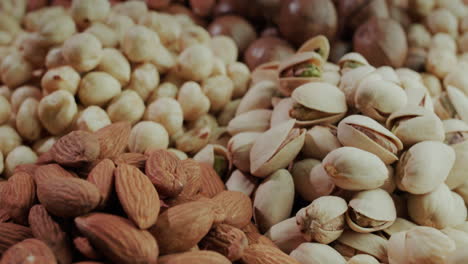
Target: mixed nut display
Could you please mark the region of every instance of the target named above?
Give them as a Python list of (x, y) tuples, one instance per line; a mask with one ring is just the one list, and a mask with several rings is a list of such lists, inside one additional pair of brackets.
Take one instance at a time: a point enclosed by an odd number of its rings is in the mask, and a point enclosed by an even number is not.
[(232, 0), (186, 1), (172, 0), (120, 1), (98, 0), (48, 1), (2, 0), (0, 4), (0, 264), (32, 263), (43, 264), (157, 264), (331, 264), (467, 264), (468, 260), (468, 111), (468, 0), (334, 0)]

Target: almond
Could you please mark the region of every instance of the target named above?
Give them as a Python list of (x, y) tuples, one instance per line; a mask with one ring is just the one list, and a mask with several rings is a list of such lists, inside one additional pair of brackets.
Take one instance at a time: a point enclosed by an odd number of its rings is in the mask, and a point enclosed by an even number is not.
[(124, 152), (127, 146), (131, 130), (131, 124), (128, 122), (117, 122), (102, 128), (95, 132), (99, 142), (100, 148), (100, 153), (99, 158), (103, 159), (106, 158), (111, 158), (115, 157)]
[(275, 247), (259, 244), (253, 244), (248, 247), (245, 251), (241, 259), (241, 263), (248, 264), (300, 264), (298, 261), (283, 252), (279, 249)]
[(92, 259), (97, 259), (102, 258), (101, 254), (95, 250), (93, 246), (91, 244), (88, 238), (84, 237), (76, 237), (73, 241), (75, 247), (81, 254), (87, 258)]
[(113, 161), (116, 165), (125, 164), (131, 165), (135, 166), (144, 171), (146, 162), (148, 157), (146, 155), (139, 153), (124, 153), (120, 154), (114, 158), (113, 157)]
[(46, 165), (40, 165), (35, 171), (34, 175), (34, 179), (36, 183), (37, 184), (47, 178), (52, 177), (56, 177), (73, 178), (74, 176), (69, 172), (61, 167), (60, 165), (56, 164), (50, 164)]
[(98, 138), (93, 134), (85, 131), (77, 130), (79, 131), (74, 131), (58, 139), (56, 143), (52, 146), (51, 150), (51, 154), (55, 162), (61, 165), (75, 167), (79, 167), (84, 165), (95, 160), (99, 157), (100, 149)]
[(213, 251), (202, 250), (200, 251), (195, 251), (168, 255), (160, 257), (157, 264), (189, 264), (187, 263), (194, 264), (229, 264), (232, 262), (222, 255), (218, 253)]
[(36, 164), (41, 165), (52, 163), (54, 162), (54, 158), (51, 150), (48, 151), (43, 153), (44, 154), (39, 155), (38, 160), (37, 158)]
[(13, 245), (33, 236), (30, 228), (24, 226), (11, 223), (0, 223), (0, 255), (2, 254), (9, 248)]
[(138, 229), (133, 223), (126, 219), (118, 216), (101, 213), (94, 213), (84, 216), (75, 218), (76, 225), (81, 233), (88, 238), (93, 245), (112, 262), (122, 264), (152, 264), (157, 262), (158, 252), (158, 246), (153, 236), (147, 231)]
[(0, 208), (0, 223), (4, 223), (10, 220), (10, 217), (7, 211), (2, 208), (1, 210)]
[(222, 191), (213, 198), (213, 201), (221, 205), (220, 207), (225, 209), (226, 214), (226, 218), (224, 221), (224, 223), (232, 225), (236, 227), (241, 228), (251, 222), (253, 212), (251, 199), (248, 196), (241, 192), (235, 191)]
[(149, 231), (155, 236), (159, 243), (161, 254), (168, 254), (186, 251), (198, 244), (203, 237), (208, 233), (212, 226), (214, 218), (214, 215), (210, 206), (207, 206), (205, 202), (193, 201), (195, 202), (189, 202), (169, 208), (160, 215), (156, 224)]
[(113, 162), (109, 159), (104, 159), (98, 163), (91, 171), (88, 175), (87, 180), (95, 185), (98, 189), (100, 193), (101, 199), (99, 207), (103, 208), (107, 203), (112, 193), (114, 185), (114, 172), (115, 166)]
[(3, 255), (1, 263), (33, 263), (56, 264), (57, 262), (53, 253), (49, 247), (43, 242), (37, 239), (30, 238), (16, 244), (7, 250)]
[(40, 165), (32, 164), (21, 164), (17, 166), (16, 166), (14, 170), (14, 173), (21, 172), (25, 172), (31, 175), (32, 176), (34, 176), (35, 172), (35, 171), (39, 166)]
[(35, 192), (35, 186), (33, 178), (28, 173), (24, 172), (19, 172), (14, 174), (9, 178), (6, 186), (2, 190), (2, 199), (0, 204), (3, 209), (7, 212), (9, 216), (14, 222), (25, 225), (27, 222), (28, 214), (30, 209), (34, 203), (36, 195)]
[(83, 261), (81, 262), (76, 262), (72, 264), (104, 264), (103, 262), (91, 261)]
[(146, 229), (155, 224), (159, 214), (160, 206), (159, 196), (158, 193), (147, 176), (142, 173), (138, 168), (131, 165), (121, 164), (115, 169), (115, 185), (118, 198), (124, 210), (132, 221), (141, 229)]
[(145, 171), (151, 181), (155, 186), (159, 193), (164, 197), (174, 197), (181, 193), (187, 180), (187, 177), (183, 168), (181, 165), (181, 162), (175, 154), (166, 150), (155, 150), (151, 152), (151, 153), (146, 163), (146, 167)]
[(248, 240), (249, 245), (258, 244), (274, 247), (277, 247), (276, 244), (267, 237), (259, 233), (255, 232), (245, 232), (246, 236)]
[(188, 158), (189, 159), (182, 160), (181, 163), (182, 168), (185, 172), (185, 174), (187, 177), (187, 181), (181, 193), (180, 192), (180, 196), (185, 196), (187, 197), (192, 196), (198, 194), (201, 188), (202, 180), (202, 169), (199, 163), (196, 161), (192, 159)]
[(206, 195), (206, 196), (211, 198), (213, 197), (224, 190), (225, 190), (225, 186), (222, 180), (216, 172), (210, 165), (203, 163), (199, 163), (202, 169), (201, 178), (202, 186), (201, 184), (201, 189), (200, 193)]
[(237, 228), (230, 225), (224, 224), (215, 225), (210, 231), (202, 240), (199, 245), (201, 249), (204, 249), (216, 251), (228, 258), (231, 261), (235, 261), (241, 258), (243, 254), (244, 250), (248, 245), (248, 241), (246, 236), (243, 231)]
[(53, 219), (42, 205), (36, 205), (31, 208), (29, 215), (29, 224), (32, 231), (34, 237), (44, 242), (52, 250), (59, 264), (67, 264), (71, 263), (72, 259), (72, 253), (67, 234), (63, 231), (59, 224), (53, 220)]
[(37, 195), (40, 202), (51, 214), (61, 217), (76, 217), (87, 213), (96, 208), (100, 201), (100, 194), (98, 188), (93, 184), (85, 180), (78, 178), (52, 177), (48, 177), (41, 181), (37, 185)]

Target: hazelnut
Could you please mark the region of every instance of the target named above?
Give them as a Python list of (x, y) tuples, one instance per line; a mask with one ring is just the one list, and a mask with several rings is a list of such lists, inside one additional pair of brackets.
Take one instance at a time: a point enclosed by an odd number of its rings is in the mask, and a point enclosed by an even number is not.
[(236, 62), (238, 55), (238, 51), (237, 47), (235, 43), (231, 38), (224, 36), (220, 35), (222, 36), (214, 36), (211, 40), (211, 48), (215, 56), (219, 57), (226, 65)]
[(227, 76), (221, 75), (211, 77), (203, 81), (202, 88), (203, 91), (210, 101), (211, 105), (210, 111), (215, 112), (219, 112), (231, 99), (233, 91), (234, 86), (232, 81)]
[(74, 20), (68, 15), (61, 15), (56, 17), (42, 24), (39, 29), (38, 32), (45, 42), (51, 45), (61, 44), (62, 43), (76, 32), (76, 28)]
[(132, 0), (123, 2), (117, 4), (112, 7), (112, 11), (113, 11), (119, 14), (125, 15), (129, 17), (136, 23), (137, 23), (142, 16), (146, 15), (147, 11), (148, 13), (148, 8), (145, 2), (141, 1)]
[(78, 89), (78, 86), (80, 82), (81, 77), (72, 67), (68, 66), (62, 66), (60, 67), (54, 68), (47, 71), (43, 76), (41, 80), (41, 85), (46, 94), (49, 94), (57, 90), (64, 90), (68, 91), (72, 94), (75, 95)]
[(213, 64), (214, 58), (212, 51), (207, 47), (202, 45), (193, 45), (183, 51), (180, 55), (177, 60), (177, 68), (178, 72), (182, 77), (187, 79), (196, 81), (200, 81), (208, 77), (211, 73), (213, 68)]
[(0, 152), (2, 152), (3, 156), (6, 157), (11, 151), (22, 143), (22, 140), (20, 136), (16, 131), (15, 129), (8, 125), (3, 125), (1, 126), (0, 127)]
[(79, 28), (85, 28), (89, 26), (92, 22), (99, 21), (103, 21), (107, 16), (110, 11), (110, 4), (108, 0), (73, 0), (70, 11), (72, 16), (76, 23)]
[(144, 115), (144, 119), (162, 124), (165, 128), (169, 135), (173, 135), (182, 129), (184, 119), (183, 116), (183, 112), (179, 102), (172, 98), (165, 97), (167, 98), (160, 98), (149, 104)]
[(4, 96), (0, 95), (0, 125), (4, 124), (5, 123), (10, 119), (11, 111), (11, 106), (8, 100)]
[(107, 48), (103, 50), (103, 56), (99, 64), (96, 69), (98, 71), (102, 71), (107, 73), (111, 75), (120, 82), (122, 86), (126, 85), (130, 79), (131, 69), (130, 64), (126, 58), (119, 50), (112, 48)]
[(62, 50), (63, 55), (67, 63), (74, 68), (79, 72), (85, 72), (89, 71), (93, 69), (99, 64), (102, 57), (102, 45), (100, 41), (93, 35), (89, 33), (80, 33), (71, 37), (65, 41)]
[(40, 100), (42, 96), (41, 90), (38, 88), (34, 86), (25, 85), (25, 86), (18, 87), (11, 95), (10, 101), (12, 108), (12, 112), (16, 113), (23, 102), (25, 100), (30, 97), (35, 99)]
[(0, 73), (1, 81), (5, 84), (11, 88), (14, 88), (26, 82), (32, 78), (33, 65), (24, 58), (21, 54), (17, 52), (13, 52), (5, 57), (2, 61), (0, 67)]
[(70, 126), (73, 122), (78, 110), (76, 104), (75, 99), (72, 94), (67, 91), (62, 90), (58, 90), (41, 99), (39, 103), (38, 110), (39, 119), (46, 130), (53, 135), (59, 135), (66, 131)]
[(67, 63), (63, 55), (61, 47), (57, 47), (49, 50), (46, 56), (45, 60), (45, 64), (48, 69), (50, 69), (56, 67), (67, 65)]
[(132, 128), (129, 139), (128, 145), (130, 152), (144, 153), (148, 149), (166, 149), (169, 145), (169, 136), (167, 132), (163, 126), (155, 122), (149, 121), (142, 121), (137, 124)]
[(103, 47), (116, 47), (119, 43), (119, 39), (117, 34), (114, 30), (114, 29), (107, 25), (103, 23), (99, 22), (95, 22), (89, 27), (83, 32), (85, 32), (93, 34), (102, 43)]
[(133, 90), (138, 93), (139, 97), (140, 96), (145, 102), (152, 92), (156, 89), (159, 84), (160, 79), (158, 70), (153, 64), (149, 63), (144, 63), (134, 68), (133, 72), (131, 73), (131, 77), (130, 82), (127, 88)]
[(39, 139), (41, 135), (42, 131), (42, 125), (39, 119), (38, 112), (39, 101), (34, 98), (26, 98), (21, 105), (16, 115), (16, 128), (18, 132), (23, 138), (27, 140), (32, 141)]
[(137, 25), (127, 29), (125, 34), (123, 40), (121, 44), (123, 52), (131, 62), (146, 62), (151, 60), (155, 55), (157, 51), (157, 45), (160, 41), (158, 35), (153, 31), (144, 26)]
[(77, 129), (92, 132), (94, 132), (106, 126), (111, 124), (111, 122), (105, 110), (104, 110), (98, 106), (89, 106), (78, 114), (78, 117), (76, 123)]
[(142, 117), (144, 113), (145, 107), (144, 103), (140, 96), (135, 91), (131, 90), (125, 90), (117, 96), (112, 100), (107, 108), (108, 115), (112, 122), (127, 121), (133, 124), (139, 121)]
[(31, 163), (35, 163), (37, 159), (37, 155), (36, 154), (30, 147), (24, 146), (19, 146), (15, 148), (6, 156), (5, 161), (5, 173), (7, 177), (7, 178), (13, 175), (14, 170), (18, 165)]
[(181, 106), (184, 114), (184, 120), (190, 120), (188, 121), (196, 120), (200, 117), (208, 112), (210, 108), (210, 101), (208, 97), (203, 93), (201, 88), (199, 84), (195, 82), (191, 81), (183, 84), (178, 93), (177, 99)]

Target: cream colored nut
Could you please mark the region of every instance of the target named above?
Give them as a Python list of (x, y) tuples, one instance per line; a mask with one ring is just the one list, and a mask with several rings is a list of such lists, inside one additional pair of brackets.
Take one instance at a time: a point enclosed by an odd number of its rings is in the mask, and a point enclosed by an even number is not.
[(184, 152), (174, 148), (169, 148), (168, 151), (173, 153), (181, 160), (183, 160), (188, 159), (188, 155)]
[(431, 40), (431, 35), (423, 24), (413, 24), (409, 27), (407, 35), (408, 39), (408, 45), (411, 47), (420, 47), (425, 48), (429, 47)]
[(166, 73), (173, 69), (176, 64), (177, 54), (173, 53), (160, 43), (156, 43), (155, 46), (156, 51), (154, 55), (150, 60), (150, 62), (154, 64), (157, 68), (160, 73)]
[(57, 90), (64, 90), (69, 92), (74, 95), (77, 93), (78, 87), (81, 77), (72, 67), (68, 66), (62, 66), (60, 67), (54, 68), (47, 71), (43, 76), (41, 80), (41, 85), (46, 94), (49, 94)]
[(27, 5), (27, 1), (23, 0), (17, 0), (19, 1), (13, 0), (5, 0), (7, 1), (2, 1), (0, 4), (0, 10), (3, 10), (17, 20), (20, 21), (23, 17), (26, 12)]
[(418, 225), (410, 221), (403, 218), (397, 217), (394, 223), (390, 226), (383, 230), (385, 233), (386, 234), (390, 236), (392, 235), (400, 232), (409, 230), (414, 227), (418, 226)]
[(53, 18), (46, 22), (41, 25), (38, 32), (45, 42), (51, 45), (56, 45), (62, 43), (70, 37), (76, 32), (76, 28), (75, 23), (71, 16), (67, 15), (61, 15)]
[(39, 139), (39, 140), (35, 142), (33, 146), (33, 150), (39, 155), (45, 153), (50, 150), (57, 140), (57, 137), (47, 137), (45, 138)]
[(169, 136), (167, 132), (163, 126), (155, 122), (149, 121), (143, 121), (138, 123), (132, 128), (131, 133), (129, 139), (128, 146), (131, 152), (144, 153), (148, 149), (166, 149), (169, 145)]
[(47, 6), (40, 9), (29, 12), (25, 15), (24, 20), (24, 25), (27, 30), (31, 32), (38, 31), (41, 26), (56, 17), (59, 16), (67, 15), (66, 11), (64, 7), (59, 5), (55, 5), (53, 6)]
[(387, 262), (387, 247), (388, 241), (380, 236), (370, 233), (358, 233), (351, 230), (345, 230), (343, 234), (339, 237), (337, 242), (335, 242), (334, 248), (346, 258), (350, 258), (358, 254), (368, 254), (376, 258), (381, 262)]
[(253, 203), (254, 211), (254, 219), (259, 228), (260, 232), (264, 233), (274, 225), (286, 219), (290, 216), (294, 200), (294, 185), (291, 174), (286, 170), (280, 169), (264, 180), (258, 187), (255, 193), (255, 198)]
[(45, 59), (45, 64), (48, 69), (50, 69), (56, 67), (68, 65), (63, 55), (62, 51), (62, 47), (54, 47), (56, 48), (51, 48), (48, 52)]
[(50, 45), (44, 38), (37, 33), (25, 33), (23, 37), (19, 40), (17, 40), (19, 44), (19, 48), (20, 52), (25, 59), (29, 62), (33, 64), (34, 68), (38, 68), (44, 66), (45, 59), (49, 49)]
[(210, 76), (225, 75), (227, 75), (227, 71), (226, 66), (223, 61), (219, 58), (218, 57), (214, 57), (212, 73), (211, 72)]
[(11, 106), (8, 100), (4, 96), (0, 95), (0, 125), (1, 125), (5, 123), (10, 119), (11, 112)]
[(247, 92), (250, 79), (250, 71), (249, 69), (244, 63), (240, 62), (234, 62), (232, 63), (227, 65), (227, 74), (228, 76), (232, 81), (234, 85), (233, 94), (233, 98), (238, 98), (243, 96)]
[(9, 33), (0, 31), (0, 45), (5, 46), (3, 45), (8, 45), (13, 40), (13, 36), (10, 34)]
[(218, 36), (214, 36), (211, 40), (211, 48), (213, 51), (214, 55), (220, 58), (227, 65), (236, 62), (238, 55), (238, 49), (235, 42), (230, 38), (226, 36), (220, 35)]
[(38, 109), (38, 115), (41, 122), (43, 126), (47, 131), (53, 135), (59, 135), (65, 131), (73, 122), (78, 110), (77, 107), (74, 96), (67, 91), (59, 90), (54, 92), (49, 95), (42, 98), (39, 104)]
[(222, 126), (227, 126), (232, 119), (234, 118), (238, 107), (241, 101), (241, 99), (236, 99), (227, 103), (223, 109), (219, 114), (217, 120), (219, 125)]
[(150, 11), (145, 15), (140, 17), (139, 24), (143, 25), (156, 32), (160, 38), (161, 42), (164, 46), (169, 47), (177, 42), (180, 36), (182, 31), (182, 27), (172, 15)]
[(24, 86), (18, 87), (18, 88), (14, 90), (11, 96), (10, 101), (12, 107), (12, 111), (16, 113), (23, 102), (25, 100), (28, 98), (34, 98), (38, 100), (40, 100), (42, 96), (42, 93), (40, 89), (34, 86), (26, 85)]
[(164, 126), (167, 131), (169, 135), (173, 135), (179, 131), (182, 130), (184, 118), (183, 117), (183, 112), (179, 102), (174, 99), (170, 98), (160, 98), (148, 105), (143, 119), (159, 123)]
[(449, 51), (451, 51), (456, 54), (457, 52), (457, 44), (453, 37), (450, 35), (446, 33), (436, 33), (432, 38), (430, 44), (429, 50), (441, 49)]
[(322, 160), (329, 152), (342, 146), (337, 137), (337, 128), (332, 125), (316, 125), (306, 132), (304, 147), (301, 151), (306, 157), (319, 159)]
[(131, 90), (126, 90), (114, 98), (110, 103), (107, 108), (107, 112), (112, 122), (127, 121), (133, 124), (139, 121), (143, 116), (145, 110), (145, 106), (143, 101), (139, 95), (135, 91)]
[(437, 76), (438, 78), (443, 79), (447, 74), (453, 70), (457, 63), (457, 59), (455, 53), (449, 50), (441, 49), (431, 49), (428, 54), (426, 62), (426, 71), (427, 71)]
[(434, 34), (441, 32), (450, 34), (452, 37), (456, 37), (458, 34), (458, 21), (456, 16), (446, 9), (440, 8), (441, 9), (436, 9), (430, 13), (427, 17), (426, 21), (426, 25), (430, 31)]
[(148, 8), (145, 2), (141, 1), (132, 0), (130, 1), (122, 2), (117, 4), (112, 7), (112, 11), (129, 17), (136, 23), (137, 23), (142, 16), (145, 16), (148, 11)]
[(463, 185), (466, 180), (466, 174), (468, 163), (467, 165), (466, 161), (468, 154), (468, 141), (464, 141), (464, 142), (451, 145), (455, 152), (455, 162), (445, 182), (449, 187), (451, 189), (457, 188)]
[(77, 129), (91, 132), (95, 132), (101, 128), (111, 124), (110, 119), (105, 110), (104, 110), (98, 106), (89, 106), (79, 113), (76, 123)]
[(265, 235), (269, 239), (284, 252), (288, 254), (295, 249), (301, 244), (306, 242), (301, 233), (299, 227), (296, 223), (295, 217), (291, 217), (278, 223), (271, 227)]
[(290, 256), (297, 260), (300, 264), (324, 264), (328, 263), (345, 264), (347, 263), (344, 257), (338, 252), (330, 246), (317, 243), (304, 243), (291, 252)]
[(296, 221), (304, 237), (308, 241), (316, 241), (323, 244), (328, 244), (334, 241), (343, 233), (345, 226), (345, 214), (348, 208), (345, 200), (336, 196), (324, 196), (316, 199), (308, 206), (301, 209), (296, 215)]
[(463, 53), (464, 53), (468, 52), (468, 33), (466, 32), (460, 37), (459, 37), (457, 42), (459, 50)]
[(147, 103), (151, 103), (160, 98), (172, 98), (176, 99), (178, 91), (178, 87), (172, 83), (168, 82), (163, 82), (165, 83), (161, 83), (155, 90), (154, 89), (147, 100)]
[(435, 141), (425, 141), (416, 144), (407, 151), (401, 155), (396, 168), (396, 182), (399, 189), (415, 194), (424, 194), (432, 191), (439, 187), (439, 185), (445, 181), (455, 161), (455, 153), (453, 149), (443, 143)]
[(199, 127), (193, 128), (186, 132), (180, 131), (173, 136), (175, 140), (176, 148), (182, 151), (189, 153), (195, 154), (208, 144), (211, 137), (214, 132), (209, 126)]
[(33, 70), (33, 65), (24, 58), (21, 54), (17, 52), (13, 52), (2, 60), (0, 67), (0, 76), (3, 83), (11, 88), (15, 88), (20, 85), (26, 82), (32, 78)]
[(388, 178), (380, 188), (386, 191), (390, 194), (392, 194), (396, 189), (395, 175), (395, 171), (393, 167), (391, 165), (387, 165), (388, 173)]
[(216, 144), (208, 144), (194, 155), (193, 159), (198, 162), (207, 164), (213, 168), (222, 179), (227, 179), (228, 175), (232, 168), (232, 158), (229, 152), (224, 146)]
[(156, 45), (160, 42), (158, 35), (156, 33), (144, 26), (137, 25), (128, 29), (121, 44), (122, 49), (127, 58), (132, 62), (147, 62), (151, 60), (155, 55), (157, 51)]
[(455, 87), (459, 89), (465, 93), (465, 95), (468, 95), (468, 76), (466, 75), (466, 71), (468, 68), (468, 63), (459, 63), (459, 66), (458, 66), (452, 71), (446, 75), (443, 81), (443, 83), (445, 87), (451, 86)]
[(198, 128), (209, 127), (214, 133), (214, 130), (219, 128), (216, 119), (213, 115), (209, 114), (204, 114), (204, 115), (193, 121), (187, 122), (186, 128), (189, 129), (193, 129)]
[(272, 99), (277, 90), (277, 86), (275, 83), (268, 81), (261, 81), (250, 88), (241, 100), (241, 102), (237, 110), (236, 115), (253, 110), (258, 109), (268, 109), (272, 107)]
[(257, 186), (257, 179), (254, 177), (242, 172), (239, 170), (235, 170), (228, 179), (225, 184), (227, 189), (228, 190), (241, 192), (250, 197), (253, 193)]
[(468, 233), (462, 231), (457, 229), (448, 227), (449, 228), (442, 229), (441, 232), (442, 232), (455, 242), (456, 247), (456, 251), (449, 256), (448, 259), (448, 263), (455, 264), (462, 264), (467, 261), (468, 255), (466, 251), (466, 245), (468, 245)]
[(353, 147), (342, 147), (332, 151), (324, 158), (323, 163), (324, 168), (327, 173), (332, 179), (335, 184), (339, 187), (346, 190), (368, 190), (377, 188), (383, 185), (388, 176), (388, 171), (385, 165), (375, 154)]
[(206, 79), (211, 73), (213, 68), (214, 57), (212, 51), (208, 47), (198, 44), (196, 44), (184, 50), (180, 55), (177, 60), (177, 71), (182, 77), (190, 80), (199, 81)]
[[(10, 14), (5, 10), (2, 8), (0, 8), (1, 13), (0, 18), (0, 31), (4, 31), (10, 33), (11, 35), (15, 35), (19, 32), (21, 31), (21, 27), (19, 21), (18, 21)], [(2, 5), (0, 2), (0, 6)]]
[(79, 72), (86, 72), (91, 70), (95, 68), (100, 62), (103, 54), (102, 49), (102, 45), (100, 41), (93, 35), (89, 33), (80, 33), (75, 35), (74, 35), (65, 41), (62, 48), (62, 53), (67, 63)]
[(466, 205), (465, 206), (464, 200), (462, 196), (455, 192), (452, 192), (452, 194), (454, 205), (454, 209), (452, 213), (452, 217), (451, 226), (458, 226), (462, 224), (466, 221), (468, 213)]
[(211, 39), (210, 35), (207, 30), (200, 26), (194, 25), (186, 27), (182, 27), (182, 32), (179, 38), (179, 46), (181, 51), (183, 51), (192, 46), (197, 45), (202, 45), (208, 47), (210, 47)]
[(25, 139), (31, 141), (37, 140), (41, 137), (42, 127), (41, 123), (38, 116), (38, 111), (39, 101), (34, 98), (27, 98), (21, 105), (16, 115), (16, 128), (19, 134)]
[(227, 131), (232, 135), (235, 135), (239, 133), (246, 132), (264, 132), (270, 128), (270, 120), (272, 112), (271, 110), (261, 109), (253, 110), (242, 114), (237, 116), (230, 121), (227, 127)]
[(159, 84), (160, 78), (159, 73), (157, 69), (153, 64), (149, 63), (144, 63), (134, 68), (132, 74), (131, 72), (131, 77), (130, 82), (127, 88), (133, 90), (138, 93), (143, 100), (147, 100), (151, 93), (155, 91)]
[(431, 74), (426, 73), (422, 73), (421, 75), (423, 82), (424, 85), (427, 89), (431, 97), (435, 97), (441, 94), (442, 92), (442, 86), (440, 80), (435, 76)]
[(35, 163), (37, 159), (37, 156), (33, 150), (29, 147), (21, 145), (15, 148), (6, 156), (5, 161), (5, 174), (7, 178), (11, 176), (12, 176), (14, 170), (16, 166), (23, 164)]
[(318, 198), (323, 196), (330, 195), (335, 188), (335, 185), (331, 179), (327, 174), (323, 167), (318, 160), (310, 159), (306, 159), (295, 163), (292, 169), (292, 174), (294, 179), (295, 185), (296, 190), (303, 199), (307, 201), (312, 201)]
[(185, 120), (195, 120), (209, 111), (210, 107), (210, 101), (208, 97), (203, 93), (199, 84), (195, 82), (190, 81), (183, 84), (179, 91), (177, 96), (177, 100), (181, 106), (183, 111)]
[(114, 29), (107, 25), (101, 22), (94, 22), (91, 26), (87, 28), (84, 32), (90, 33), (94, 35), (102, 43), (103, 47), (116, 47), (119, 43), (119, 38)]
[(236, 167), (238, 169), (244, 172), (250, 172), (250, 165), (249, 154), (254, 142), (261, 134), (257, 132), (245, 132), (243, 133), (239, 133), (230, 138), (229, 143), (228, 141), (227, 147), (229, 152), (232, 157), (233, 163)]
[(12, 93), (12, 91), (8, 86), (4, 85), (0, 85), (0, 96), (2, 96), (8, 101), (10, 100)]
[(0, 150), (0, 174), (2, 174), (4, 170), (4, 159), (3, 154)]
[(375, 72), (379, 73), (384, 81), (388, 81), (398, 85), (401, 86), (401, 82), (399, 77), (394, 68), (393, 68), (389, 66), (381, 66), (375, 70), (377, 71)]
[(178, 74), (176, 70), (172, 69), (174, 70), (169, 71), (164, 77), (163, 82), (167, 82), (175, 85), (178, 87), (182, 86), (187, 80), (183, 78)]
[(359, 254), (354, 256), (348, 260), (347, 264), (378, 264), (380, 263), (377, 259), (370, 255), (364, 254)]
[(1, 126), (0, 127), (0, 152), (2, 152), (4, 157), (6, 157), (11, 151), (22, 143), (22, 139), (15, 129), (8, 125), (3, 125)]
[(435, 112), (442, 120), (454, 118), (460, 119), (468, 123), (468, 97), (460, 90), (452, 86), (447, 86), (446, 91), (442, 93), (439, 97), (435, 98), (435, 102), (434, 109)]
[(89, 26), (93, 22), (98, 21), (102, 21), (106, 18), (110, 11), (110, 5), (109, 1), (105, 0), (80, 0), (78, 1), (73, 1), (70, 10), (71, 15), (75, 21), (75, 22), (79, 28), (85, 28)]
[(354, 106), (355, 100), (355, 94), (360, 83), (367, 79), (367, 81), (374, 80), (381, 80), (382, 76), (375, 72), (375, 68), (369, 65), (365, 65), (349, 70), (342, 74), (340, 83), (339, 88), (344, 92), (346, 99), (347, 104), (350, 106)]
[(346, 72), (351, 70), (362, 66), (369, 65), (368, 61), (360, 54), (355, 52), (351, 52), (344, 55), (340, 58), (338, 62), (338, 66), (340, 67), (340, 71), (343, 76)]
[(117, 12), (111, 12), (107, 18), (105, 22), (106, 24), (114, 30), (120, 43), (122, 41), (127, 30), (135, 25), (135, 23), (129, 16), (116, 13)]
[(79, 87), (78, 95), (81, 103), (86, 106), (93, 105), (103, 106), (118, 95), (120, 94), (121, 90), (121, 86), (119, 82), (111, 75), (105, 72), (99, 72), (91, 72), (85, 75), (81, 81)]

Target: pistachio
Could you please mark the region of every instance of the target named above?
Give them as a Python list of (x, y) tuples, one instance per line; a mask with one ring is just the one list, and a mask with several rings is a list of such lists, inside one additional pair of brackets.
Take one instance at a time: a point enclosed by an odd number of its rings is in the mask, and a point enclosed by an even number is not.
[(299, 53), (304, 52), (315, 52), (319, 54), (323, 59), (325, 61), (327, 61), (329, 56), (330, 50), (330, 45), (328, 39), (323, 35), (318, 35), (312, 38), (311, 38), (302, 44), (300, 48), (299, 48), (297, 52)]
[(248, 196), (251, 196), (256, 188), (258, 184), (257, 182), (258, 178), (248, 175), (244, 173), (239, 170), (235, 170), (230, 176), (226, 182), (225, 184), (227, 189), (227, 190), (234, 191), (238, 191), (243, 193)]
[(367, 254), (372, 256), (376, 258), (381, 262), (387, 262), (387, 246), (388, 242), (386, 239), (374, 234), (370, 233), (359, 233), (349, 230), (343, 231), (343, 233), (334, 244), (334, 248), (345, 257), (349, 257), (350, 258), (358, 254)]
[(364, 254), (359, 254), (354, 256), (348, 260), (347, 264), (379, 264), (379, 262), (377, 259), (370, 255)]
[(375, 68), (369, 65), (365, 65), (355, 68), (351, 69), (345, 72), (341, 77), (339, 88), (344, 92), (348, 106), (354, 106), (355, 102), (355, 95), (360, 83), (367, 79), (367, 81), (374, 80), (381, 80), (382, 76), (375, 72)]
[(343, 264), (347, 263), (343, 256), (338, 252), (330, 246), (317, 243), (304, 243), (291, 252), (290, 256), (297, 260), (302, 264), (325, 264), (330, 263), (339, 264)]
[(453, 118), (457, 118), (462, 120), (468, 123), (468, 98), (463, 92), (456, 88), (452, 86), (448, 86), (445, 92), (440, 95), (435, 102), (435, 113), (443, 120)]
[(232, 135), (235, 135), (242, 132), (263, 132), (267, 130), (270, 126), (270, 120), (272, 111), (270, 110), (258, 109), (260, 110), (254, 110), (247, 112), (241, 114), (232, 119), (229, 123), (227, 128), (229, 133)]
[(458, 68), (457, 66), (454, 70), (447, 74), (443, 80), (443, 83), (445, 87), (455, 87), (459, 89), (465, 93), (466, 96), (468, 93), (468, 77), (465, 73), (468, 67), (468, 64), (464, 62), (460, 63)]
[(196, 161), (205, 163), (210, 165), (218, 174), (223, 179), (227, 177), (232, 168), (232, 158), (230, 154), (226, 148), (220, 145), (208, 144), (196, 154), (193, 158)]
[(291, 217), (276, 224), (271, 227), (265, 235), (267, 237), (274, 243), (284, 252), (288, 254), (295, 249), (300, 245), (307, 241), (303, 237), (299, 227), (296, 223), (296, 217)]
[(446, 184), (448, 185), (450, 189), (454, 189), (462, 185), (466, 179), (465, 173), (468, 169), (466, 161), (468, 153), (468, 125), (464, 122), (460, 120), (454, 119), (443, 120), (443, 124), (446, 132), (445, 143), (452, 147), (454, 149), (456, 158), (455, 157), (455, 162), (446, 180)]
[(392, 225), (383, 230), (388, 236), (390, 236), (396, 233), (409, 230), (412, 228), (417, 226), (416, 224), (410, 221), (403, 218), (397, 217)]
[(321, 159), (323, 159), (329, 152), (342, 146), (340, 142), (337, 137), (337, 128), (332, 125), (316, 125), (309, 129), (306, 134), (304, 146), (301, 153), (307, 157)]
[(330, 178), (326, 173), (321, 165), (320, 161), (312, 159), (305, 159), (294, 163), (291, 172), (295, 185), (296, 192), (306, 201), (312, 201), (319, 197), (330, 194), (333, 190), (335, 186), (334, 185)]
[(433, 74), (442, 80), (450, 72), (453, 70), (456, 65), (457, 59), (456, 55), (453, 51), (445, 49), (439, 49), (431, 48), (428, 53), (425, 65), (426, 71)]
[(252, 71), (251, 80), (252, 78), (251, 85), (254, 85), (262, 81), (269, 81), (275, 84), (275, 85), (279, 85), (278, 75), (279, 61), (273, 61), (271, 62), (264, 63), (255, 68), (256, 69)]
[(240, 170), (244, 172), (250, 172), (250, 151), (254, 143), (257, 139), (262, 133), (256, 132), (242, 132), (244, 133), (239, 133), (233, 136), (229, 141), (227, 147), (232, 159), (233, 164)]
[(344, 55), (339, 59), (338, 64), (339, 65), (341, 74), (345, 74), (346, 72), (351, 70), (365, 65), (369, 65), (368, 61), (360, 54), (358, 53), (352, 52)]
[(241, 100), (236, 112), (236, 116), (246, 112), (257, 109), (269, 109), (272, 105), (272, 98), (277, 88), (274, 82), (267, 81), (262, 81), (255, 84), (250, 86), (250, 88)]

